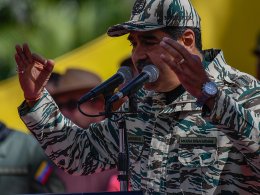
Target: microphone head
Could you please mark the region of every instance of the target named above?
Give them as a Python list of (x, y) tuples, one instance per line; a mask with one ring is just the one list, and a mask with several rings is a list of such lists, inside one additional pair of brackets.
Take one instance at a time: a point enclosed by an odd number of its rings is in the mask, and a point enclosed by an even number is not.
[(149, 75), (149, 81), (147, 82), (154, 82), (158, 79), (159, 75), (159, 71), (157, 67), (154, 65), (147, 65), (143, 68), (142, 72), (144, 72)]
[(123, 66), (119, 68), (117, 72), (119, 74), (123, 77), (124, 81), (124, 83), (129, 81), (133, 78), (133, 74), (132, 69), (128, 66)]

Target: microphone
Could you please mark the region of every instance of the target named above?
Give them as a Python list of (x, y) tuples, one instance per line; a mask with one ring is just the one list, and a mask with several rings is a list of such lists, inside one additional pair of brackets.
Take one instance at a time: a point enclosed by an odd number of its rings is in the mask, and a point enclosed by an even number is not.
[(108, 104), (111, 104), (116, 101), (124, 97), (134, 93), (140, 89), (146, 82), (154, 82), (158, 79), (159, 75), (159, 71), (157, 67), (154, 65), (146, 65), (143, 69), (141, 73), (135, 78), (133, 79), (124, 87), (118, 92), (111, 97), (108, 101)]
[(78, 100), (78, 105), (79, 105), (101, 94), (104, 94), (112, 91), (121, 84), (127, 82), (131, 79), (132, 79), (133, 75), (131, 68), (127, 66), (122, 66), (117, 72), (116, 74), (115, 74), (107, 80), (102, 83), (88, 92), (88, 93), (81, 97), (79, 101)]

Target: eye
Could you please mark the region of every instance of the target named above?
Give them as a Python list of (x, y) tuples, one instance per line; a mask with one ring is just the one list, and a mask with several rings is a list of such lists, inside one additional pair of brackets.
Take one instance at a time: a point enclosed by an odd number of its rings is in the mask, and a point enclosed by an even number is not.
[(144, 45), (151, 46), (158, 44), (158, 42), (157, 41), (145, 40), (143, 42)]

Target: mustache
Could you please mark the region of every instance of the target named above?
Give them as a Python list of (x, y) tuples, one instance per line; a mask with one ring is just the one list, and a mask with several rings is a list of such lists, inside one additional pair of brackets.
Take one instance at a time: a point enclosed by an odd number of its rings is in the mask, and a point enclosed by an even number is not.
[(141, 72), (143, 68), (147, 65), (151, 65), (153, 63), (144, 60), (140, 60), (136, 62), (136, 67), (139, 73), (140, 72)]

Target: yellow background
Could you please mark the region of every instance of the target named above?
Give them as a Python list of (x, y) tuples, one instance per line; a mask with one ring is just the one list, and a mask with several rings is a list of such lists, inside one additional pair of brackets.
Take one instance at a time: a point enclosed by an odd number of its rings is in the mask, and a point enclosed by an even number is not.
[[(260, 1), (258, 0), (192, 0), (193, 4), (201, 17), (202, 21), (202, 34), (203, 48), (221, 48), (224, 52), (227, 63), (241, 71), (256, 75), (256, 60), (251, 52), (256, 46), (256, 39), (257, 35), (260, 31), (260, 21), (259, 19)], [(115, 73), (121, 60), (130, 55), (131, 49), (125, 36), (118, 38), (110, 38), (105, 35), (93, 41), (56, 59), (55, 71), (62, 72), (68, 67), (76, 67), (96, 72), (105, 80), (110, 76)], [(0, 120), (4, 122), (10, 127), (27, 132), (26, 128), (23, 124), (18, 116), (17, 108), (23, 99), (23, 95), (20, 89), (17, 77), (13, 77), (4, 81), (0, 82)]]

